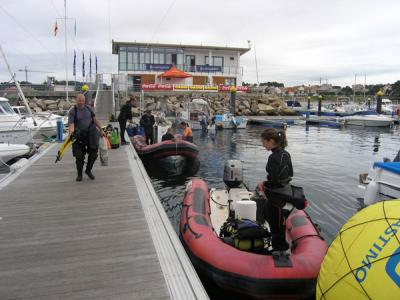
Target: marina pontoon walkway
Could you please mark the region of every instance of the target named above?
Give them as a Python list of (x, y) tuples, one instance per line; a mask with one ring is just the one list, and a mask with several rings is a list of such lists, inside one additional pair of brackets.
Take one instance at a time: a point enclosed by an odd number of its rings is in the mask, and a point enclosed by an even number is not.
[(190, 299), (204, 299), (208, 298), (161, 205), (140, 162), (137, 158), (131, 145), (109, 151), (109, 166), (101, 166), (97, 160), (94, 168), (95, 180), (91, 180), (84, 174), (84, 182), (76, 182), (75, 164), (70, 149), (60, 163), (54, 164), (59, 145), (54, 145), (39, 159), (14, 180), (0, 191), (0, 299)]

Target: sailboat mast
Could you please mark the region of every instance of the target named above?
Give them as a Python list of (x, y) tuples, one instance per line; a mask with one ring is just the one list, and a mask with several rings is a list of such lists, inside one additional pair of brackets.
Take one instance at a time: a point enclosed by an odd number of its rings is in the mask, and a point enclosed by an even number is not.
[(65, 40), (65, 63), (66, 81), (65, 89), (66, 91), (66, 101), (68, 101), (68, 62), (68, 57), (67, 38), (67, 11), (66, 0), (64, 0), (64, 9), (65, 13), (64, 18), (64, 22)]
[(19, 94), (23, 101), (26, 107), (29, 114), (32, 118), (34, 125), (37, 126), (37, 124), (33, 114), (30, 108), (27, 100), (25, 97), (17, 79), (15, 77), (15, 73), (13, 73), (7, 59), (5, 54), (0, 44), (0, 49), (1, 55), (2, 55), (8, 70), (18, 90)]

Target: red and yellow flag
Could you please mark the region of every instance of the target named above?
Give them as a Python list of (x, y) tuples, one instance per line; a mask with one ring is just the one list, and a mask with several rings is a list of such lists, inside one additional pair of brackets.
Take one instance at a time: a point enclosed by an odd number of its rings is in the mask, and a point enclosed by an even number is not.
[(54, 28), (54, 36), (56, 36), (58, 32), (58, 25), (56, 20)]

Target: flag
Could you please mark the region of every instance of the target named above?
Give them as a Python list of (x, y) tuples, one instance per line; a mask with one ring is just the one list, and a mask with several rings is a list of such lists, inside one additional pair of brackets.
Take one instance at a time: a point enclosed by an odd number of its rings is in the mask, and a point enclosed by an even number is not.
[(73, 65), (73, 76), (76, 76), (76, 51), (74, 50)]
[(83, 80), (85, 80), (85, 57), (83, 52), (82, 54), (82, 72)]
[(77, 30), (76, 21), (75, 19), (74, 28), (74, 35), (76, 38), (77, 32)]
[(97, 75), (98, 65), (97, 54), (96, 56), (95, 54), (95, 72)]
[(54, 36), (56, 36), (58, 32), (58, 25), (56, 20), (54, 28)]
[(92, 77), (92, 61), (91, 54), (90, 52), (89, 65), (89, 71), (90, 81)]

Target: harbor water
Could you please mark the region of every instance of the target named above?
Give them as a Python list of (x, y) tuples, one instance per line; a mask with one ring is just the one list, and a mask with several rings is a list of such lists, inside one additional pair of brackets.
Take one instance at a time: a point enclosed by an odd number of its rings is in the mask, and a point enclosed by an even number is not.
[[(343, 224), (355, 213), (363, 207), (357, 188), (360, 173), (366, 173), (375, 161), (382, 161), (384, 156), (392, 159), (400, 149), (400, 128), (389, 129), (361, 128), (357, 127), (340, 129), (317, 127), (292, 126), (287, 129), (288, 151), (291, 155), (294, 169), (294, 175), (292, 183), (303, 187), (309, 204), (307, 211), (322, 230), (322, 235), (329, 244)], [(199, 147), (198, 162), (189, 162), (183, 175), (179, 176), (172, 172), (170, 166), (168, 172), (153, 164), (146, 164), (147, 170), (156, 169), (160, 172), (150, 172), (153, 185), (174, 227), (178, 233), (182, 199), (184, 195), (186, 183), (193, 177), (198, 177), (203, 179), (207, 182), (209, 187), (223, 188), (224, 184), (222, 179), (224, 162), (229, 159), (237, 159), (243, 162), (245, 183), (253, 190), (257, 183), (266, 177), (265, 167), (269, 153), (261, 145), (260, 134), (266, 128), (261, 126), (248, 126), (247, 129), (217, 131), (215, 135), (203, 134), (198, 131), (194, 131), (194, 141)]]
[[(359, 174), (367, 172), (375, 161), (382, 161), (383, 157), (394, 158), (400, 148), (400, 129), (349, 128), (339, 129), (309, 126), (293, 126), (286, 129), (288, 144), (287, 150), (291, 153), (294, 170), (293, 184), (303, 187), (310, 204), (306, 209), (315, 223), (319, 225), (323, 237), (329, 245), (341, 227), (350, 217), (364, 206), (357, 188), (359, 181)], [(224, 162), (229, 159), (237, 159), (243, 162), (245, 184), (254, 190), (258, 182), (266, 178), (265, 167), (269, 153), (262, 147), (260, 136), (265, 127), (259, 126), (248, 126), (247, 129), (217, 131), (215, 135), (203, 134), (198, 131), (194, 131), (194, 141), (199, 147), (199, 154), (198, 161), (189, 162), (187, 166), (181, 168), (175, 172), (173, 163), (169, 163), (165, 166), (152, 163), (146, 165), (152, 180), (153, 185), (178, 235), (182, 200), (184, 195), (186, 184), (191, 178), (196, 177), (204, 179), (208, 184), (209, 188), (224, 188), (223, 173)], [(224, 299), (244, 299), (235, 294), (221, 290), (207, 278), (201, 277), (204, 285), (211, 299), (215, 300)]]

